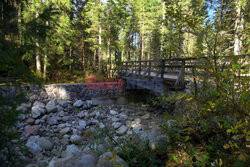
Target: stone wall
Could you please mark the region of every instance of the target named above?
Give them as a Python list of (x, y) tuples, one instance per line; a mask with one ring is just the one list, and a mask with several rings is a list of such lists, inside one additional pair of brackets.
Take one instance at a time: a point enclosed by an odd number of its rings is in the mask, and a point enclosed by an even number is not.
[(29, 97), (36, 96), (36, 98), (45, 98), (49, 97), (52, 98), (68, 100), (71, 99), (80, 99), (87, 100), (92, 98), (101, 97), (109, 97), (114, 98), (119, 96), (124, 95), (125, 92), (124, 89), (117, 89), (118, 85), (118, 83), (111, 83), (115, 85), (113, 89), (87, 89), (87, 83), (81, 83), (79, 84), (57, 84), (43, 85), (40, 89), (39, 86), (33, 86), (27, 85), (29, 86), (13, 87), (15, 86), (8, 87), (4, 86), (0, 87), (0, 94), (5, 97), (12, 97), (17, 94), (24, 91), (28, 91), (29, 93)]

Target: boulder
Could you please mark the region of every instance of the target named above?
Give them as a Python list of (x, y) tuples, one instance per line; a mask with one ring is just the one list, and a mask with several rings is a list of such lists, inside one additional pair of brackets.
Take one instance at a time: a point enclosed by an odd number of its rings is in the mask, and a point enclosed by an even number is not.
[(87, 124), (86, 123), (84, 120), (80, 120), (79, 123), (80, 130), (81, 129), (85, 129)]
[(49, 140), (44, 137), (42, 137), (37, 140), (37, 144), (39, 144), (39, 146), (43, 148), (43, 149), (48, 151), (52, 150), (53, 146), (53, 145)]
[(50, 125), (54, 125), (58, 124), (58, 121), (56, 117), (50, 117), (47, 119), (47, 123)]
[(124, 135), (125, 133), (128, 129), (129, 128), (124, 125), (123, 125), (115, 132), (119, 135)]
[(116, 159), (114, 159), (114, 157), (113, 153), (109, 152), (107, 152), (105, 153), (100, 156), (97, 164), (96, 167), (110, 167), (117, 166), (128, 167), (127, 163), (121, 158), (117, 155), (116, 154)]
[(35, 155), (39, 154), (42, 150), (42, 149), (39, 145), (34, 142), (27, 142), (26, 145), (27, 149), (28, 147), (29, 152), (30, 152), (34, 155)]
[(73, 105), (74, 107), (78, 107), (79, 108), (83, 106), (84, 102), (81, 100), (77, 100)]
[(113, 115), (117, 115), (118, 113), (114, 110), (110, 110), (110, 114)]
[(72, 135), (70, 138), (71, 143), (76, 144), (81, 144), (82, 142), (82, 138), (78, 135)]
[(37, 118), (43, 114), (47, 113), (46, 112), (44, 105), (45, 104), (43, 104), (39, 102), (36, 103), (35, 101), (35, 103), (38, 105), (33, 105), (32, 110), (31, 108), (31, 112), (32, 118)]
[(71, 157), (77, 153), (81, 151), (80, 150), (76, 145), (72, 144), (73, 145), (68, 145), (65, 151), (62, 152), (62, 156), (63, 158), (70, 157)]
[(67, 102), (69, 101), (63, 100), (59, 100), (57, 101), (59, 105), (65, 108), (67, 107), (69, 103)]
[(57, 110), (57, 108), (56, 103), (57, 103), (55, 99), (50, 100), (47, 104), (46, 107), (47, 112), (50, 112), (48, 113), (52, 112), (56, 112)]
[(49, 167), (95, 167), (97, 162), (97, 161), (96, 157), (90, 154), (87, 154), (83, 152), (79, 152), (72, 157), (59, 159), (55, 161), (50, 163)]
[(29, 126), (25, 128), (25, 133), (28, 134), (33, 135), (37, 135), (39, 131), (40, 126), (36, 125), (32, 125), (34, 126)]
[(70, 132), (70, 127), (66, 127), (62, 129), (59, 133), (62, 135), (64, 135)]

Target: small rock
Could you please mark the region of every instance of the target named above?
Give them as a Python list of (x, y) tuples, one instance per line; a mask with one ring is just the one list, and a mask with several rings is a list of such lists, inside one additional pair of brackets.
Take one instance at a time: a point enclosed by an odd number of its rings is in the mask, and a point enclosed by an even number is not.
[(55, 117), (49, 117), (47, 121), (48, 124), (50, 125), (54, 125), (58, 124), (57, 118)]
[(128, 167), (127, 163), (117, 155), (116, 154), (116, 159), (114, 159), (114, 157), (112, 153), (111, 152), (107, 152), (103, 154), (99, 157), (99, 160), (96, 166), (97, 167), (108, 167), (119, 166)]
[(62, 129), (59, 133), (62, 135), (64, 135), (70, 132), (70, 127), (66, 127)]
[(113, 115), (117, 115), (118, 113), (116, 111), (112, 110), (110, 110), (110, 114)]
[(90, 108), (93, 104), (92, 100), (87, 100), (86, 103), (88, 108)]
[(73, 105), (75, 107), (81, 108), (79, 107), (83, 106), (83, 104), (84, 104), (82, 100), (80, 100), (76, 101)]
[(33, 124), (35, 120), (36, 119), (34, 119), (30, 117), (30, 119), (29, 117), (26, 121), (27, 124)]
[(115, 132), (119, 135), (121, 135), (125, 134), (125, 133), (128, 129), (129, 128), (124, 125), (123, 125)]
[(32, 118), (37, 118), (43, 114), (47, 113), (46, 112), (45, 108), (41, 106), (37, 105), (35, 106), (33, 106), (31, 110)]
[(71, 143), (76, 144), (81, 144), (82, 142), (82, 138), (78, 135), (72, 135), (70, 138)]
[(51, 162), (49, 167), (80, 167), (95, 167), (97, 162), (97, 159), (93, 155), (84, 153), (85, 152), (78, 152), (80, 153), (76, 153), (74, 156), (67, 158), (59, 159), (54, 162)]
[(57, 110), (56, 104), (56, 100), (54, 99), (53, 99), (49, 101), (46, 106), (46, 110), (50, 113), (51, 112), (56, 112)]
[(115, 117), (114, 116), (111, 120), (112, 122), (116, 122), (120, 121), (120, 119)]
[(33, 142), (28, 142), (27, 141), (26, 146), (30, 152), (34, 155), (35, 155), (39, 154), (42, 150), (42, 148), (37, 144)]
[(88, 115), (87, 111), (81, 111), (80, 114), (79, 112), (77, 116), (80, 118), (85, 118), (83, 117), (87, 118), (88, 116)]
[(87, 124), (86, 123), (84, 120), (80, 120), (79, 123), (79, 125), (81, 129), (85, 129)]
[(148, 113), (144, 115), (141, 117), (141, 118), (146, 120), (150, 118), (150, 114)]
[(69, 103), (67, 102), (69, 101), (62, 100), (58, 100), (58, 104), (65, 108), (67, 107)]
[(77, 153), (81, 151), (80, 150), (76, 145), (72, 144), (73, 145), (68, 145), (65, 151), (62, 152), (62, 156), (63, 158), (70, 157), (71, 157)]
[(39, 128), (41, 128), (37, 125), (32, 125), (34, 126), (29, 126), (25, 128), (25, 133), (32, 135), (37, 135), (39, 131)]
[(115, 122), (111, 125), (115, 128), (113, 129), (117, 129), (123, 124), (119, 122)]
[(47, 139), (44, 137), (42, 137), (38, 139), (37, 144), (39, 144), (43, 149), (48, 151), (52, 149), (53, 148), (53, 144)]

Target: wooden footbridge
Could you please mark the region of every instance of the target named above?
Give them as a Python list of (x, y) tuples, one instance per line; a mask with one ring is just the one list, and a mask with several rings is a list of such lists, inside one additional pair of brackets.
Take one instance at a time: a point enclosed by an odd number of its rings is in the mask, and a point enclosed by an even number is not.
[[(127, 81), (140, 82), (144, 79), (163, 79), (163, 85), (169, 89), (177, 90), (181, 90), (185, 89), (185, 85), (189, 82), (193, 82), (196, 88), (198, 83), (197, 76), (203, 76), (198, 79), (203, 80), (208, 79), (207, 70), (208, 62), (209, 58), (203, 57), (201, 58), (180, 58), (166, 59), (158, 60), (136, 61), (126, 61), (121, 63), (120, 67), (112, 71), (112, 76), (116, 76), (117, 78), (121, 78)], [(220, 68), (220, 71), (223, 71), (223, 69), (232, 68), (228, 66), (230, 62), (228, 58), (230, 56), (223, 56), (221, 60), (216, 60), (217, 64)], [(245, 67), (249, 69), (249, 55), (240, 56), (240, 58), (246, 62)], [(211, 59), (210, 63), (213, 62)]]

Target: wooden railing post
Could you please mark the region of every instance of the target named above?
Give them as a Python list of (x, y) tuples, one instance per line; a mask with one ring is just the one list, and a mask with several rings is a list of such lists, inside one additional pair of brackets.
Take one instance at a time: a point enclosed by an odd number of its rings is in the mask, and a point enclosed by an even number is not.
[(164, 78), (165, 64), (165, 60), (162, 60), (161, 63), (161, 78)]
[(125, 75), (127, 75), (128, 63), (129, 62), (126, 62), (125, 67)]
[(150, 77), (151, 73), (151, 61), (149, 61), (149, 67), (148, 71), (149, 69), (148, 73), (148, 77)]
[(138, 68), (139, 74), (139, 79), (141, 76), (141, 61), (139, 61), (139, 70)]
[(182, 74), (180, 80), (181, 87), (184, 89), (185, 87), (185, 60), (184, 58), (181, 62), (181, 72)]

